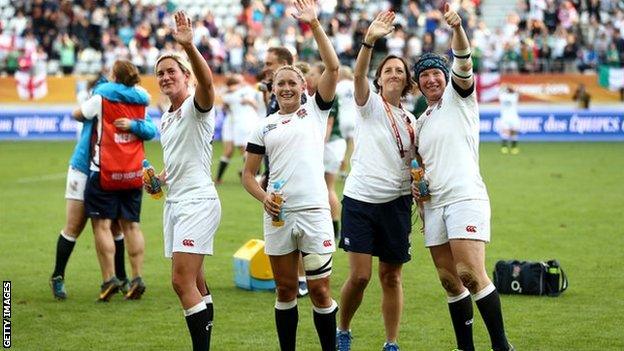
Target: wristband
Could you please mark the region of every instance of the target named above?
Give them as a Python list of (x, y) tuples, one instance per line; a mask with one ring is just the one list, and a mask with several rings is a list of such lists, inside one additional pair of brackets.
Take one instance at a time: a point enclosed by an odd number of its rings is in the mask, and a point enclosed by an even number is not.
[(362, 41), (361, 44), (364, 47), (369, 49), (373, 49), (374, 45), (366, 43), (365, 41)]
[(465, 48), (467, 49), (457, 50), (452, 50), (453, 56), (456, 58), (462, 59), (466, 59), (470, 57), (471, 55), (471, 49), (469, 48)]

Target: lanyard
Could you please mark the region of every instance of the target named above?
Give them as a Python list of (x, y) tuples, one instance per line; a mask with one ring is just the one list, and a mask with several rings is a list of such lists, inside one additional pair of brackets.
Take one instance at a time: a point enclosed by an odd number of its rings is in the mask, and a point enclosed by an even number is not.
[[(405, 158), (405, 151), (403, 145), (395, 119), (394, 115), (391, 108), (383, 96), (382, 95), (382, 99), (384, 104), (384, 108), (389, 119), (393, 130), (395, 135), (397, 147), (398, 147), (401, 158)], [(415, 136), (414, 131), (411, 125), (409, 118), (403, 114), (404, 120), (407, 130), (409, 134), (411, 144), (413, 145), (415, 141)]]

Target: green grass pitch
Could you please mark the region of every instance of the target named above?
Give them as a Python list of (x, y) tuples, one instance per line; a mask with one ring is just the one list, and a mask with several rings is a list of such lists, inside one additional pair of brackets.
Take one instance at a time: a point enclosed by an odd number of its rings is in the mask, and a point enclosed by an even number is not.
[[(481, 168), (491, 198), (493, 239), (487, 250), (487, 266), (490, 274), (496, 260), (514, 258), (530, 260), (558, 259), (569, 276), (570, 288), (560, 297), (503, 296), (502, 301), (508, 337), (518, 350), (624, 350), (621, 318), (624, 312), (624, 204), (624, 143), (522, 143), (519, 156), (500, 155), (497, 144), (482, 144), (481, 149)], [(0, 277), (12, 281), (12, 340), (14, 350), (190, 350), (190, 341), (180, 306), (170, 284), (170, 262), (163, 257), (162, 228), (162, 202), (146, 197), (143, 202), (142, 227), (146, 240), (144, 275), (148, 290), (141, 301), (125, 301), (118, 295), (108, 304), (95, 303), (101, 281), (90, 226), (84, 231), (75, 248), (66, 273), (67, 300), (61, 303), (53, 299), (47, 283), (53, 267), (56, 238), (65, 221), (64, 185), (68, 159), (74, 146), (71, 142), (1, 142), (0, 147)], [(250, 238), (261, 238), (261, 204), (246, 193), (238, 181), (237, 170), (243, 164), (237, 156), (228, 170), (225, 184), (218, 188), (223, 208), (222, 222), (215, 241), (215, 256), (205, 259), (206, 276), (215, 299), (215, 324), (212, 341), (212, 350), (278, 350), (273, 318), (274, 294), (269, 292), (249, 292), (234, 288), (232, 254)], [(403, 276), (405, 300), (399, 342), (403, 350), (451, 350), (455, 345), (445, 298), (418, 230), (413, 231), (412, 261), (404, 266)], [(380, 350), (384, 339), (380, 308), (380, 290), (375, 271), (363, 303), (353, 322), (354, 350)], [(313, 325), (309, 299), (299, 299), (298, 350), (319, 350)], [(338, 300), (340, 288), (347, 274), (347, 256), (339, 250), (335, 255), (332, 283), (333, 296)], [(489, 350), (487, 333), (475, 307), (475, 337), (477, 350)], [(147, 156), (159, 170), (162, 166), (160, 144), (151, 141), (146, 148)], [(215, 143), (215, 161), (220, 156), (221, 144)]]

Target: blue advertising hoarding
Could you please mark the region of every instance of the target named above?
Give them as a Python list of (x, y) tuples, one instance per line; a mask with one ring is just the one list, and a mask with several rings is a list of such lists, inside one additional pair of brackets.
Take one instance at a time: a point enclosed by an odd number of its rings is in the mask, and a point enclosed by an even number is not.
[[(522, 141), (624, 141), (624, 105), (614, 107), (594, 108), (587, 110), (579, 110), (572, 108), (540, 106), (536, 107), (522, 107), (518, 110), (521, 117), (521, 132), (520, 137)], [(27, 108), (0, 108), (0, 140), (76, 140), (78, 125), (71, 117), (71, 109), (67, 107), (48, 107), (39, 109)], [(481, 141), (499, 141), (499, 111), (497, 107), (483, 107), (480, 112)], [(217, 125), (215, 139), (220, 140), (220, 134), (223, 115), (220, 110), (217, 116)], [(160, 128), (160, 115), (157, 109), (150, 109), (149, 113), (156, 125)]]

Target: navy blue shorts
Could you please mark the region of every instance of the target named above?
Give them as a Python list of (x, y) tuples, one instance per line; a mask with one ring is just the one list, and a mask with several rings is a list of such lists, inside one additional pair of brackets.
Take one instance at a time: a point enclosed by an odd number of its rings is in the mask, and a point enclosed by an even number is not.
[(388, 263), (399, 264), (407, 262), (411, 259), (410, 249), (411, 213), (412, 195), (405, 195), (386, 203), (376, 204), (360, 201), (344, 196), (342, 203), (342, 225), (340, 247), (349, 252), (369, 254), (379, 257), (380, 261)]
[(100, 172), (91, 172), (87, 181), (84, 197), (84, 201), (86, 214), (88, 218), (119, 219), (124, 219), (133, 222), (140, 222), (140, 216), (142, 197), (142, 188), (119, 191), (107, 191), (102, 189), (100, 183)]

